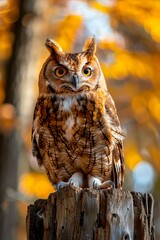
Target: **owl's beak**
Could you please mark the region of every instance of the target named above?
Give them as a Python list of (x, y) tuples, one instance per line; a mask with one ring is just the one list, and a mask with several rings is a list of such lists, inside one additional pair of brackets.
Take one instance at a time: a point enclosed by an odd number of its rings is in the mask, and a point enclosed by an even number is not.
[(75, 75), (77, 74), (73, 75), (72, 82), (73, 85), (76, 89), (78, 87), (79, 83), (79, 79), (77, 75)]

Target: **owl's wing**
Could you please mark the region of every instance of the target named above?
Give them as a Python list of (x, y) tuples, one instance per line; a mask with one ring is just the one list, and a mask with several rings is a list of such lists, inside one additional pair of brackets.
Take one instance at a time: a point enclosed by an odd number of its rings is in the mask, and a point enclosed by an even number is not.
[(105, 105), (106, 113), (109, 119), (110, 126), (111, 128), (112, 136), (114, 139), (115, 145), (114, 143), (113, 158), (113, 172), (112, 179), (115, 184), (115, 187), (118, 188), (122, 188), (124, 180), (124, 170), (125, 172), (124, 156), (123, 143), (124, 135), (122, 132), (115, 105), (113, 100), (109, 93), (107, 92), (106, 98), (105, 101)]
[(114, 150), (113, 151), (113, 165), (114, 163), (113, 171), (113, 175), (112, 176), (114, 184), (115, 182), (115, 187), (118, 188), (122, 189), (124, 180), (124, 170), (125, 172), (124, 157), (123, 146), (122, 141), (119, 141), (115, 146)]
[(37, 158), (37, 163), (38, 161), (39, 166), (42, 166), (43, 162), (40, 152), (40, 151), (36, 138), (38, 136), (36, 122), (38, 113), (39, 105), (39, 104), (38, 101), (35, 107), (33, 118), (32, 127), (32, 134), (31, 138), (32, 142), (32, 152), (33, 156)]

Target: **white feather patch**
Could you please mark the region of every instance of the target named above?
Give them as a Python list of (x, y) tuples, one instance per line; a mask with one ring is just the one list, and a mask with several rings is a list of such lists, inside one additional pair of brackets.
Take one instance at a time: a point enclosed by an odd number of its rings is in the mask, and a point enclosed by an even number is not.
[(63, 110), (67, 112), (70, 112), (72, 103), (72, 99), (70, 98), (68, 98), (64, 100), (63, 103)]

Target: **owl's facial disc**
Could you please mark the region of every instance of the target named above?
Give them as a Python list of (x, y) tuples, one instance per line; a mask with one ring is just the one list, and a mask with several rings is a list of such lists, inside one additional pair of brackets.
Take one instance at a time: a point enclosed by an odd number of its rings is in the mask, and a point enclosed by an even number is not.
[(59, 45), (54, 41), (49, 39), (46, 41), (46, 45), (51, 54), (48, 60), (47, 67), (45, 68), (46, 86), (52, 88), (54, 92), (61, 93), (69, 92), (70, 93), (77, 93), (83, 91), (89, 91), (95, 89), (98, 85), (99, 80), (101, 72), (98, 61), (95, 55), (96, 49), (96, 45), (94, 36), (86, 41), (82, 52), (76, 53), (65, 53)]

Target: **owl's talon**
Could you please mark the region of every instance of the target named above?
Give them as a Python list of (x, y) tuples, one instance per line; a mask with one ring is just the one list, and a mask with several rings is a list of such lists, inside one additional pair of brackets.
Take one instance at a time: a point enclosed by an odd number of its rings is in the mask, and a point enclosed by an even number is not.
[(115, 183), (113, 181), (109, 180), (108, 182), (109, 182), (111, 190), (112, 189), (116, 188), (115, 187)]
[(76, 187), (75, 183), (73, 179), (70, 179), (69, 184), (69, 185), (71, 188), (75, 188)]
[(75, 172), (69, 180), (69, 186), (73, 189), (81, 187), (83, 184), (83, 174), (80, 172), (76, 172), (76, 174)]
[(102, 189), (111, 189), (115, 188), (115, 185), (113, 181), (109, 180), (102, 183), (97, 179), (96, 178), (93, 182), (93, 189), (99, 190)]
[(65, 188), (70, 184), (67, 182), (60, 181), (56, 186), (57, 191), (59, 192), (64, 188)]
[(69, 186), (73, 189), (77, 188), (78, 187), (73, 179), (70, 179), (69, 182)]
[(115, 185), (113, 181), (109, 180), (104, 182), (100, 185), (100, 189), (111, 189), (115, 188)]
[(95, 180), (94, 179), (93, 185), (93, 189), (99, 190), (100, 188), (100, 184)]

